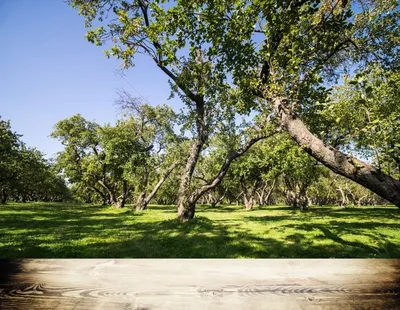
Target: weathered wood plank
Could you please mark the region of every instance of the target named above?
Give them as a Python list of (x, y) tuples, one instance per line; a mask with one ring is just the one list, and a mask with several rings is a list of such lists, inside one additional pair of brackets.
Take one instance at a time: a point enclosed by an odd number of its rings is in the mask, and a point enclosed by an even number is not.
[(95, 259), (91, 260), (55, 259), (28, 259), (19, 261), (0, 261), (0, 309), (224, 309), (228, 308), (235, 309), (400, 309), (400, 260), (232, 260), (189, 260), (119, 259), (115, 260)]

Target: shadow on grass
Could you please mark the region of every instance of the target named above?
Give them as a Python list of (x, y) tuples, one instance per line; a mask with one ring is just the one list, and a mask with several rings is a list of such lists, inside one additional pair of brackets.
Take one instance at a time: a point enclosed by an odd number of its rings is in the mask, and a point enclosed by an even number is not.
[[(287, 229), (291, 229), (298, 232), (288, 236), (284, 239), (298, 245), (307, 246), (310, 252), (314, 252), (315, 247), (308, 236), (312, 232), (320, 232), (314, 237), (314, 241), (332, 241), (334, 246), (331, 245), (325, 249), (327, 253), (331, 253), (334, 257), (340, 257), (331, 250), (338, 246), (345, 250), (349, 257), (385, 257), (400, 258), (400, 241), (397, 237), (396, 243), (385, 239), (387, 236), (381, 232), (398, 232), (400, 228), (400, 209), (389, 207), (378, 207), (356, 208), (340, 209), (334, 208), (321, 207), (308, 210), (302, 217), (293, 218), (291, 215), (279, 216), (268, 215), (260, 216), (247, 216), (248, 220), (267, 224), (278, 221), (286, 221), (291, 220), (289, 224), (283, 224), (277, 229), (280, 231)], [(352, 239), (360, 239), (367, 237), (373, 240), (374, 245), (369, 245), (361, 241), (347, 240), (340, 236), (348, 235)], [(324, 224), (315, 221), (320, 218), (326, 219)], [(305, 223), (305, 219), (309, 219), (309, 223)], [(386, 222), (389, 220), (393, 221), (390, 223)]]
[[(241, 212), (246, 211), (245, 207), (244, 206), (236, 205), (219, 205), (215, 206), (207, 205), (199, 205), (197, 206), (196, 207), (196, 212), (211, 212), (220, 213)], [(296, 211), (291, 208), (292, 207), (286, 206), (278, 206), (274, 205), (276, 206), (254, 206), (253, 210), (247, 212), (256, 211)]]
[[(246, 257), (250, 258), (335, 257), (400, 257), (400, 252), (396, 243), (383, 240), (384, 235), (375, 234), (373, 229), (396, 230), (400, 224), (384, 223), (384, 218), (393, 218), (392, 209), (388, 211), (379, 208), (368, 210), (371, 221), (350, 223), (340, 220), (350, 218), (351, 210), (341, 210), (323, 208), (304, 213), (294, 213), (290, 207), (277, 207), (280, 212), (276, 215), (248, 216), (246, 211), (242, 218), (226, 218), (218, 220), (212, 220), (202, 214), (207, 212), (212, 213), (243, 211), (240, 206), (226, 206), (213, 208), (201, 206), (195, 219), (187, 223), (181, 223), (174, 219), (161, 219), (166, 216), (173, 217), (170, 213), (172, 206), (157, 206), (148, 211), (138, 213), (129, 211), (120, 213), (100, 206), (59, 206), (43, 205), (25, 206), (18, 205), (6, 207), (8, 212), (0, 209), (0, 258), (75, 258), (103, 257), (126, 258), (229, 258)], [(263, 223), (279, 232), (296, 231), (292, 234), (271, 234), (253, 231), (242, 223)], [(357, 235), (363, 235), (383, 241), (376, 246), (365, 245), (362, 241), (347, 240), (341, 237), (342, 233)], [(326, 224), (312, 223), (313, 217), (320, 218), (322, 213), (330, 217)], [(259, 209), (266, 212), (270, 210), (268, 206)], [(370, 229), (371, 233), (364, 233), (363, 229)], [(309, 234), (317, 230), (317, 235)], [(160, 217), (149, 218), (155, 214)]]

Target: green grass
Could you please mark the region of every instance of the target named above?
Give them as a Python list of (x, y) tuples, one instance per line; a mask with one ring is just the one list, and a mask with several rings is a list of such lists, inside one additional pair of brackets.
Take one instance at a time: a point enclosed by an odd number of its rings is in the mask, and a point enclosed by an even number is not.
[(186, 223), (178, 223), (174, 206), (151, 206), (149, 210), (141, 213), (134, 212), (128, 209), (118, 210), (108, 207), (88, 205), (31, 203), (27, 204), (0, 205), (0, 258), (37, 258), (41, 257), (56, 258), (87, 258), (91, 257), (138, 258), (272, 258), (333, 257), (360, 258), (385, 257), (400, 258), (400, 210), (395, 207), (366, 207), (342, 209), (335, 207), (313, 207), (307, 212), (295, 211), (285, 206), (268, 206), (245, 212), (240, 206), (227, 206), (214, 208), (199, 206), (194, 220)]

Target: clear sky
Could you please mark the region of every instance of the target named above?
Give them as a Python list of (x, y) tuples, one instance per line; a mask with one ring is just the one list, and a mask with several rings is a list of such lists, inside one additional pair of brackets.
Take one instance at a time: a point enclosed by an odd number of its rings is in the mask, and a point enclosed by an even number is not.
[(86, 31), (82, 17), (62, 0), (0, 0), (0, 33), (1, 43), (0, 72), (0, 115), (3, 120), (11, 120), (12, 129), (18, 133), (23, 135), (22, 139), (28, 146), (35, 147), (45, 153), (47, 157), (52, 157), (57, 152), (62, 150), (62, 144), (49, 136), (55, 123), (76, 113), (81, 113), (85, 118), (101, 123), (114, 122), (118, 116), (117, 108), (113, 104), (117, 91), (123, 89), (135, 96), (143, 96), (152, 105), (167, 103), (178, 109), (182, 106), (178, 99), (167, 101), (170, 93), (167, 77), (145, 56), (138, 56), (135, 68), (129, 70), (123, 78), (118, 73), (119, 61), (115, 59), (107, 59), (104, 55), (104, 48), (95, 46), (84, 39)]

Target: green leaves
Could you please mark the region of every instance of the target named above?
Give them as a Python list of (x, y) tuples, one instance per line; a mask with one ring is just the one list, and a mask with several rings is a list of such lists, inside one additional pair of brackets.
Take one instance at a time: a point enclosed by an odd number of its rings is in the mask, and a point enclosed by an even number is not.
[(48, 161), (44, 159), (44, 155), (36, 149), (26, 147), (24, 143), (20, 140), (21, 136), (13, 132), (9, 121), (4, 121), (0, 119), (0, 190), (15, 200), (35, 200), (50, 201), (67, 200), (70, 198), (68, 189), (65, 184), (65, 182), (58, 174), (56, 170)]
[[(368, 158), (373, 151), (376, 162), (388, 164), (386, 169), (393, 171), (394, 163), (397, 159), (391, 150), (397, 141), (397, 121), (393, 121), (393, 114), (398, 115), (398, 108), (393, 103), (398, 95), (398, 80), (394, 77), (399, 65), (399, 2), (392, 0), (366, 1), (275, 1), (269, 0), (175, 1), (69, 0), (70, 4), (84, 16), (87, 26), (91, 27), (92, 21), (98, 19), (103, 27), (88, 31), (87, 39), (95, 44), (101, 44), (107, 40), (113, 44), (105, 54), (120, 59), (126, 69), (133, 67), (136, 53), (142, 53), (150, 57), (154, 62), (171, 80), (171, 90), (179, 95), (186, 107), (180, 116), (183, 129), (206, 141), (220, 130), (226, 130), (228, 123), (238, 129), (244, 129), (232, 120), (241, 116), (259, 114), (268, 119), (276, 117), (279, 111), (272, 112), (271, 98), (287, 98), (287, 103), (284, 108), (304, 122), (326, 142), (336, 147), (351, 149), (356, 148)], [(341, 77), (355, 74), (351, 80)], [(343, 88), (336, 87), (343, 83)]]
[(115, 125), (106, 124), (102, 125), (87, 120), (78, 114), (57, 123), (51, 136), (60, 140), (64, 146), (64, 150), (57, 157), (58, 166), (63, 170), (65, 175), (74, 186), (81, 200), (89, 193), (93, 199), (100, 199), (95, 195), (103, 195), (101, 200), (110, 195), (117, 197), (117, 193), (122, 191), (125, 183), (129, 187), (129, 191), (134, 194), (148, 189), (162, 172), (162, 167), (171, 165), (171, 161), (175, 161), (179, 155), (171, 158), (168, 157), (169, 148), (177, 145), (180, 141), (174, 131), (174, 126), (176, 122), (176, 116), (170, 107), (163, 105), (154, 107), (143, 103), (123, 91), (116, 102), (124, 112), (124, 118), (119, 119)]
[(327, 120), (333, 122), (330, 129), (333, 134), (333, 140), (338, 136), (342, 136), (345, 138), (340, 142), (344, 146), (351, 144), (355, 145), (359, 152), (363, 152), (374, 161), (375, 164), (387, 173), (395, 177), (400, 176), (399, 168), (397, 162), (400, 158), (400, 154), (398, 150), (395, 146), (399, 141), (400, 137), (398, 133), (400, 124), (399, 122), (400, 108), (398, 104), (400, 81), (400, 76), (397, 72), (386, 71), (379, 67), (373, 67), (363, 72), (357, 73), (353, 79), (347, 81), (342, 87), (338, 87), (332, 95), (330, 109), (326, 109), (322, 114)]

